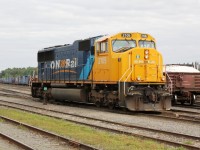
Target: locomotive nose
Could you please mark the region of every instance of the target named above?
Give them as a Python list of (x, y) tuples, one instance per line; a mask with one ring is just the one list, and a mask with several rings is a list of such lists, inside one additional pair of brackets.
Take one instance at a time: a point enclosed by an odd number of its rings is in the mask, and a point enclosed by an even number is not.
[(133, 64), (133, 70), (134, 74), (132, 74), (132, 80), (136, 81), (137, 82), (165, 82), (165, 77), (163, 77), (163, 73), (159, 70), (162, 70), (163, 66), (163, 65), (160, 61), (161, 57), (162, 57), (161, 55), (156, 49), (152, 48), (142, 48), (137, 51), (134, 50), (133, 54), (132, 52)]

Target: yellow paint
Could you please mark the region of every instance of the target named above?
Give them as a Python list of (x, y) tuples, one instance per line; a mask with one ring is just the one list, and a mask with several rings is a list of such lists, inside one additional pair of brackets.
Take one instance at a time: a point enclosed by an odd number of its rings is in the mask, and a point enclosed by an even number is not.
[(76, 75), (77, 72), (70, 70), (60, 70), (58, 71), (53, 72), (53, 74), (65, 73), (63, 72), (68, 73), (70, 72), (71, 73), (75, 73)]
[[(94, 65), (89, 78), (95, 82), (105, 82), (109, 81), (114, 82), (136, 82), (140, 84), (149, 83), (165, 83), (165, 80), (163, 81), (163, 70), (163, 59), (161, 54), (154, 48), (149, 48), (139, 47), (138, 41), (141, 40), (152, 41), (156, 43), (154, 38), (148, 34), (136, 33), (126, 33), (123, 38), (122, 35), (123, 33), (118, 33), (118, 34), (97, 40), (95, 43), (95, 60)], [(114, 42), (116, 40), (136, 40), (136, 47), (122, 52), (114, 52), (112, 48), (112, 41)], [(102, 52), (99, 47), (103, 43), (102, 45), (107, 45), (107, 49), (103, 48)], [(147, 59), (145, 59), (145, 55), (149, 55)], [(147, 50), (148, 54), (145, 53)]]

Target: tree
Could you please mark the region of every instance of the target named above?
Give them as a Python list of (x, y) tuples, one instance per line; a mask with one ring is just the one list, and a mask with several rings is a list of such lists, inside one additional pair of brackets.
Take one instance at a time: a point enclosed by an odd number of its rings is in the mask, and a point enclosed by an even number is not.
[(23, 76), (28, 75), (33, 75), (33, 73), (37, 75), (37, 70), (36, 72), (37, 68), (33, 67), (29, 67), (25, 68), (11, 68), (13, 69), (9, 68), (2, 71), (1, 70), (0, 77), (0, 78), (11, 77)]

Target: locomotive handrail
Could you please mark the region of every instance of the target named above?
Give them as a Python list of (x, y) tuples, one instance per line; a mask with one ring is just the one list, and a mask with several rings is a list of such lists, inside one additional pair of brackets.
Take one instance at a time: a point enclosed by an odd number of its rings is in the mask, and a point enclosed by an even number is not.
[(126, 95), (125, 90), (125, 83), (130, 76), (132, 74), (133, 70), (134, 67), (132, 65), (132, 69), (130, 73), (124, 82), (124, 95)]
[(121, 95), (120, 92), (121, 94), (120, 89), (120, 82), (126, 74), (130, 69), (131, 68), (130, 65), (131, 61), (130, 57), (130, 53), (128, 58), (129, 60), (129, 67), (121, 77), (118, 82), (119, 89), (118, 87), (119, 93), (119, 100)]

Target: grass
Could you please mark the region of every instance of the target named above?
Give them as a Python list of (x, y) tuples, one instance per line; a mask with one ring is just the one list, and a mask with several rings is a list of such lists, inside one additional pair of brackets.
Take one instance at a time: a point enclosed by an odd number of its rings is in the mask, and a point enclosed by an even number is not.
[(149, 140), (145, 140), (138, 138), (121, 134), (117, 134), (104, 131), (103, 131), (82, 125), (80, 125), (66, 121), (61, 119), (57, 119), (40, 115), (29, 113), (23, 111), (7, 108), (2, 108), (1, 106), (0, 111), (0, 115), (20, 121), (24, 123), (53, 132), (58, 134), (75, 140), (80, 141), (83, 143), (90, 144), (98, 148), (108, 150), (144, 150), (142, 149), (147, 150), (145, 149), (152, 150), (183, 150), (183, 148), (174, 148)]
[(193, 142), (191, 141), (186, 141), (185, 144), (192, 145), (193, 145)]

